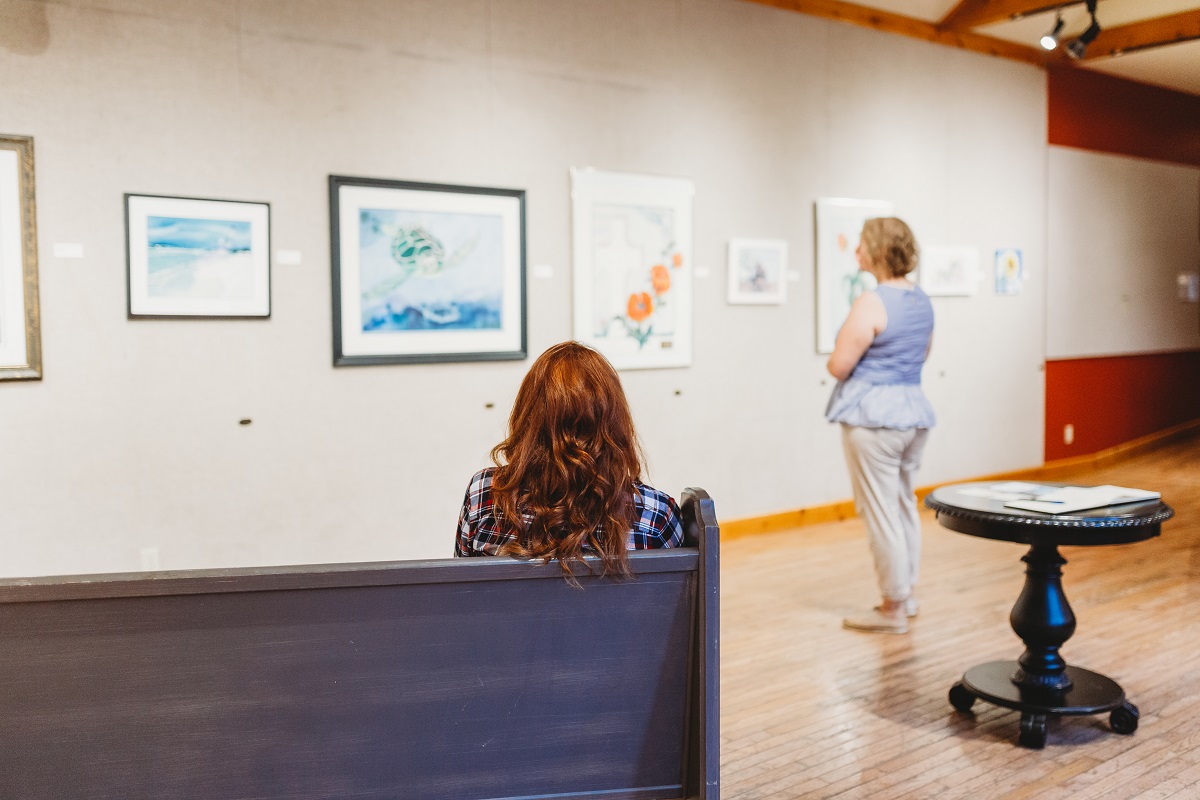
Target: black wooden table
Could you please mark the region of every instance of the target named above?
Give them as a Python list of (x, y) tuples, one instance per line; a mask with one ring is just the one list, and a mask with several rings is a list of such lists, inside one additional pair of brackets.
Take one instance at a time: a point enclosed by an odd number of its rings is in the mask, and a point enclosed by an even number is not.
[(1095, 672), (1066, 664), (1058, 650), (1073, 634), (1077, 623), (1061, 585), (1062, 565), (1068, 562), (1058, 553), (1058, 546), (1086, 546), (1134, 543), (1159, 535), (1161, 523), (1174, 515), (1173, 509), (1157, 499), (1055, 515), (1004, 507), (1004, 501), (970, 493), (995, 486), (995, 481), (942, 487), (926, 497), (925, 505), (937, 512), (938, 523), (949, 529), (974, 536), (1029, 545), (1029, 552), (1021, 559), (1027, 564), (1025, 585), (1010, 614), (1011, 626), (1027, 647), (1018, 661), (993, 661), (970, 668), (950, 689), (949, 701), (958, 711), (967, 712), (977, 699), (1021, 712), (1019, 745), (1039, 749), (1045, 745), (1047, 717), (1063, 715), (1087, 715), (1110, 712), (1110, 724), (1117, 733), (1132, 734), (1138, 726), (1138, 711), (1114, 680)]

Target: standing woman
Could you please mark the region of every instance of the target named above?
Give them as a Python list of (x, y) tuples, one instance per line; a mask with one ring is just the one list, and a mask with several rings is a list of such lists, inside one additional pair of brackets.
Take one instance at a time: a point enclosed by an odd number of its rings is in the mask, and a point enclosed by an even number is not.
[(934, 318), (929, 297), (906, 277), (917, 266), (918, 248), (910, 228), (898, 218), (873, 218), (865, 222), (856, 252), (860, 269), (875, 276), (879, 287), (857, 297), (839, 333), (826, 368), (838, 380), (825, 414), (828, 421), (841, 423), (843, 443), (858, 514), (864, 519), (883, 603), (867, 612), (845, 618), (844, 627), (858, 630), (900, 634), (908, 632), (908, 618), (917, 615), (918, 605), (914, 592), (919, 567), (921, 536), (914, 481), (930, 427), (935, 426), (935, 414), (921, 387), (921, 370), (930, 349)]
[(627, 550), (679, 547), (684, 542), (680, 511), (672, 496), (641, 482), (642, 456), (630, 409), (617, 373), (602, 354), (573, 340), (553, 346), (537, 359), (522, 382), (509, 419), (507, 438), (491, 450), (495, 467), (484, 468), (471, 478), (459, 517), (456, 556), (509, 555), (525, 558), (558, 559), (568, 577), (586, 553), (601, 557), (605, 575), (628, 576)]

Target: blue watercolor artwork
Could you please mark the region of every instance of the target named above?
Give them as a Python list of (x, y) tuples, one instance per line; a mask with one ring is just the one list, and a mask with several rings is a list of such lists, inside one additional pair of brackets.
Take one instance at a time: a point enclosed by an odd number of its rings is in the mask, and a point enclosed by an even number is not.
[(254, 297), (254, 268), (252, 252), (251, 223), (246, 221), (147, 216), (148, 273), (147, 292), (150, 297), (177, 297), (247, 299)]
[(466, 330), (501, 329), (504, 276), (503, 223), (501, 215), (433, 212), (364, 208), (360, 210), (359, 262), (361, 297), (361, 323), (363, 332), (430, 330)]

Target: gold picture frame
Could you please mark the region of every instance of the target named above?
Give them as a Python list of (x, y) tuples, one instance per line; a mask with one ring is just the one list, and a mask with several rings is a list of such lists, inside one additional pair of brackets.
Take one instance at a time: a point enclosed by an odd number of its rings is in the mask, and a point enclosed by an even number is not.
[(0, 380), (41, 380), (42, 372), (38, 278), (33, 138), (28, 136), (0, 134)]

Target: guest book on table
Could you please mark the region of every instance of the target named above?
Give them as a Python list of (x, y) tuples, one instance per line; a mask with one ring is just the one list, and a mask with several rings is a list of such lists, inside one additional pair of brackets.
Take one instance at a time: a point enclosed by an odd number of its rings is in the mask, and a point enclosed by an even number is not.
[(1158, 499), (1162, 496), (1157, 492), (1109, 485), (1090, 487), (1078, 487), (1072, 486), (1060, 487), (1048, 492), (1039, 494), (1036, 499), (1028, 499), (1007, 501), (1004, 505), (1008, 507), (1050, 514), (1060, 514), (1089, 509)]

